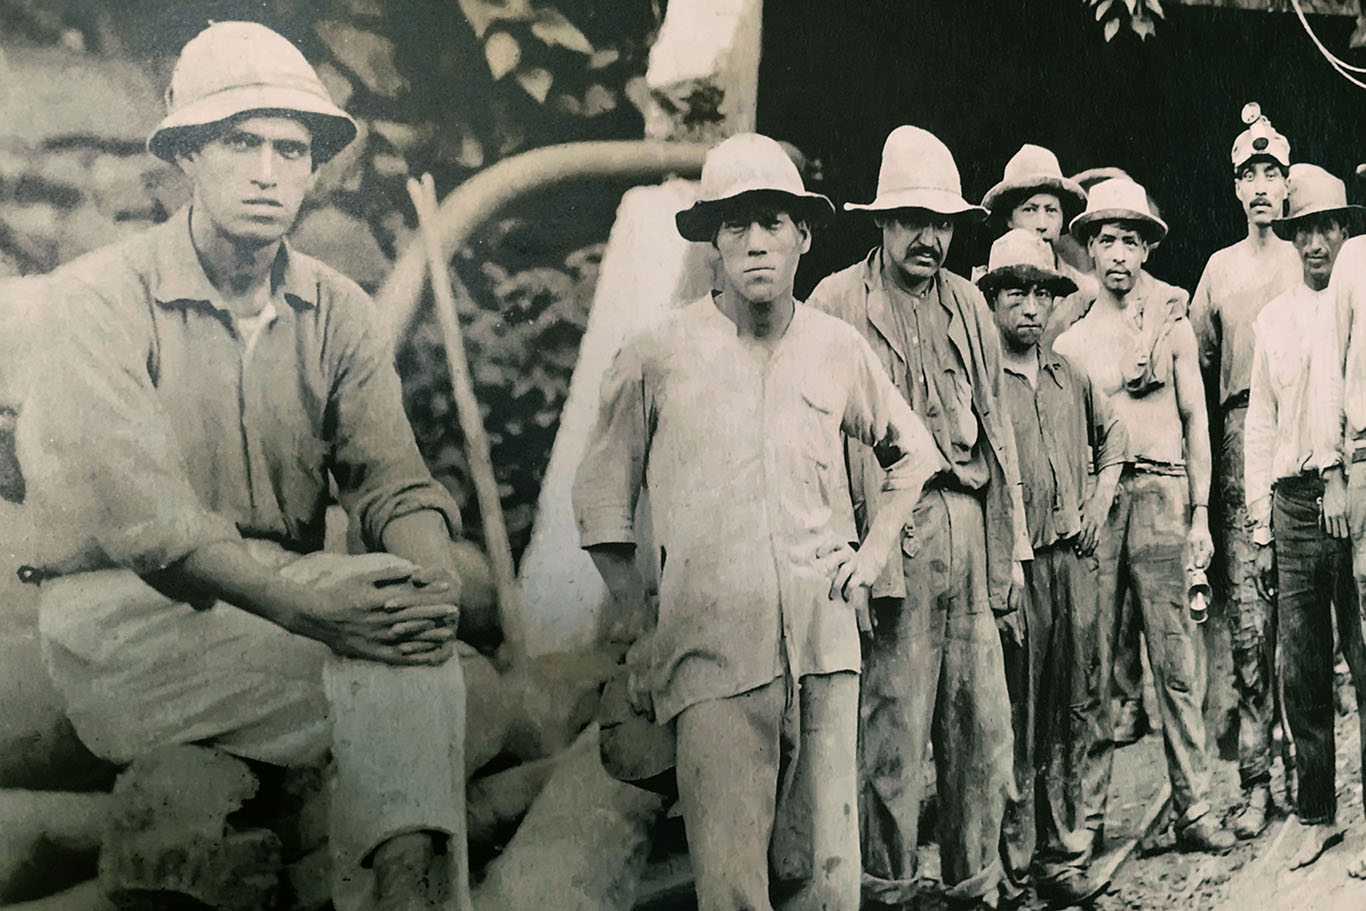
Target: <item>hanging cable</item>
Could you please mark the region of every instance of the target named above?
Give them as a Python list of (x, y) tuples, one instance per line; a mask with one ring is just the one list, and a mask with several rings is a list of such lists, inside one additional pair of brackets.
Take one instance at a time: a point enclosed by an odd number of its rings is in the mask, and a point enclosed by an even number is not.
[(1366, 83), (1355, 77), (1351, 73), (1366, 74), (1366, 67), (1353, 66), (1335, 55), (1323, 44), (1308, 21), (1299, 0), (1290, 0), (1301, 24), (1320, 53), (1338, 73), (1358, 87), (1366, 89)]

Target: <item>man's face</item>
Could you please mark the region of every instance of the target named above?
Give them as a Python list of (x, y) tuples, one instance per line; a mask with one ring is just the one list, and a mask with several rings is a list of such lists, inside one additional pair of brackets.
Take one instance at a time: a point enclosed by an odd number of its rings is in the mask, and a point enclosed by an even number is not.
[(1114, 294), (1121, 295), (1127, 294), (1135, 285), (1140, 269), (1147, 259), (1149, 247), (1137, 228), (1121, 222), (1101, 223), (1088, 242), (1088, 249), (1096, 266), (1096, 271), (1103, 285)]
[(905, 279), (916, 282), (932, 278), (943, 265), (953, 238), (955, 226), (952, 217), (922, 209), (897, 209), (883, 214), (880, 220), (883, 250), (895, 268)]
[(1338, 252), (1348, 236), (1348, 232), (1340, 219), (1329, 212), (1303, 218), (1296, 225), (1293, 243), (1301, 259), (1305, 278), (1308, 283), (1319, 288), (1325, 287), (1329, 281)]
[(1266, 161), (1255, 161), (1241, 168), (1235, 179), (1235, 190), (1250, 224), (1267, 227), (1273, 219), (1281, 216), (1288, 189), (1286, 174), (1279, 164)]
[(1058, 241), (1063, 227), (1063, 212), (1059, 197), (1054, 194), (1046, 192), (1039, 192), (1028, 197), (1018, 204), (1012, 211), (1007, 227), (1035, 231), (1051, 245)]
[(740, 206), (724, 216), (717, 230), (714, 245), (720, 255), (724, 281), (746, 301), (753, 304), (770, 304), (791, 294), (800, 256), (809, 250), (811, 236), (806, 224), (794, 220), (789, 212), (769, 204)]
[(247, 117), (228, 126), (225, 132), (178, 160), (195, 185), (196, 212), (208, 215), (221, 233), (235, 240), (263, 245), (277, 242), (292, 226), (303, 201), (315, 181), (310, 132), (304, 124), (287, 116)]
[(1039, 340), (1053, 309), (1054, 295), (1042, 284), (1021, 282), (1017, 285), (1001, 287), (993, 296), (993, 311), (996, 324), (1006, 347), (1015, 351), (1023, 351), (1035, 345)]

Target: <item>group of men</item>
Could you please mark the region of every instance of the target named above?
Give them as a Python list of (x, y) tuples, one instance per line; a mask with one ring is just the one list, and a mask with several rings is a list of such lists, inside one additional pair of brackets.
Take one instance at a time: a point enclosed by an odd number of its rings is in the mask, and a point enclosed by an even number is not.
[[(697, 203), (675, 217), (680, 235), (716, 251), (714, 289), (625, 344), (603, 380), (600, 415), (574, 487), (582, 542), (623, 608), (648, 604), (634, 557), (638, 537), (659, 550), (658, 616), (634, 673), (639, 708), (675, 730), (678, 787), (701, 908), (914, 908), (919, 825), (932, 749), (943, 885), (954, 906), (997, 909), (1017, 903), (1030, 885), (1058, 906), (1085, 904), (1109, 885), (1091, 869), (1103, 835), (1118, 731), (1111, 687), (1128, 625), (1141, 630), (1156, 695), (1179, 849), (1221, 853), (1266, 827), (1279, 689), (1295, 747), (1287, 792), (1304, 831), (1293, 865), (1310, 864), (1342, 837), (1335, 806), (1332, 669), (1335, 637), (1366, 697), (1366, 654), (1358, 605), (1366, 575), (1366, 240), (1342, 182), (1316, 166), (1290, 163), (1289, 143), (1256, 110), (1232, 146), (1232, 184), (1246, 216), (1247, 238), (1212, 257), (1194, 298), (1143, 269), (1169, 231), (1139, 184), (1120, 174), (1083, 189), (1045, 148), (1025, 145), (978, 207), (965, 199), (952, 153), (927, 130), (901, 125), (885, 141), (875, 200), (844, 209), (872, 215), (882, 240), (864, 259), (820, 281), (804, 304), (792, 298), (798, 260), (835, 207), (807, 189), (779, 143), (753, 133), (728, 138), (707, 155)], [(1226, 605), (1212, 615), (1231, 632), (1239, 707), (1239, 768), (1245, 796), (1229, 831), (1211, 802), (1204, 609), (1208, 573)], [(988, 217), (1000, 234), (974, 283), (942, 268), (957, 228)], [(1086, 251), (1086, 270), (1060, 256), (1065, 231)], [(648, 487), (653, 527), (636, 528), (637, 500)], [(1221, 496), (1214, 529), (1209, 518), (1212, 484)], [(1348, 871), (1366, 877), (1366, 857)]]
[[(1290, 159), (1288, 143), (1260, 119), (1234, 143), (1233, 178), (1247, 215), (1248, 239), (1214, 257), (1193, 302), (1142, 268), (1168, 230), (1135, 182), (1118, 176), (1083, 190), (1044, 148), (1024, 146), (980, 206), (965, 201), (951, 152), (927, 131), (904, 125), (887, 137), (875, 200), (845, 208), (872, 214), (882, 241), (866, 258), (820, 282), (805, 305), (792, 298), (797, 264), (835, 207), (808, 190), (779, 143), (751, 133), (730, 137), (707, 155), (697, 203), (675, 217), (679, 234), (716, 251), (715, 289), (625, 345), (604, 378), (600, 419), (573, 492), (583, 541), (617, 601), (635, 610), (651, 602), (636, 562), (638, 496), (649, 488), (659, 616), (636, 654), (632, 698), (675, 732), (679, 796), (702, 910), (913, 906), (926, 753), (933, 749), (943, 878), (951, 902), (1001, 908), (1033, 886), (1060, 905), (1087, 901), (1107, 885), (1089, 871), (1102, 834), (1115, 745), (1110, 690), (1125, 615), (1142, 627), (1156, 689), (1180, 846), (1220, 852), (1234, 843), (1209, 805), (1204, 646), (1186, 599), (1218, 554), (1226, 564), (1240, 697), (1240, 766), (1247, 796), (1234, 827), (1250, 838), (1266, 823), (1278, 635), (1306, 864), (1340, 837), (1335, 804), (1331, 660), (1334, 632), (1359, 684), (1366, 684), (1359, 602), (1366, 566), (1366, 245), (1341, 180)], [(339, 909), (468, 907), (461, 846), (463, 781), (456, 651), (459, 510), (423, 465), (404, 415), (392, 351), (361, 289), (284, 241), (320, 165), (352, 141), (357, 129), (291, 43), (258, 24), (212, 24), (183, 49), (149, 151), (188, 174), (194, 199), (166, 223), (61, 267), (39, 285), (59, 321), (19, 425), (18, 446), (45, 541), (22, 575), (40, 586), (40, 629), (48, 668), (82, 740), (98, 755), (127, 764), (174, 744), (207, 744), (263, 764), (332, 764), (333, 901)], [(976, 284), (943, 269), (956, 228), (989, 215), (1002, 231)], [(337, 495), (372, 555), (321, 554), (325, 506)], [(1088, 269), (1060, 258), (1065, 229), (1087, 251)], [(1224, 497), (1216, 545), (1208, 517), (1212, 473)], [(1212, 455), (1206, 389), (1223, 445)]]

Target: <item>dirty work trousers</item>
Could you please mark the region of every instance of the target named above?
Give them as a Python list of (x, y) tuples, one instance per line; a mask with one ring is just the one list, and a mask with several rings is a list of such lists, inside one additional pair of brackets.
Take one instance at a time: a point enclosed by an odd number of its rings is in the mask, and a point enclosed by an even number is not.
[[(464, 825), (463, 729), (465, 709), (457, 659), (439, 667), (400, 667), (337, 657), (326, 647), (225, 603), (203, 611), (160, 595), (129, 570), (104, 570), (63, 577), (41, 584), (40, 629), (45, 660), (80, 738), (96, 754), (122, 764), (167, 744), (202, 743), (242, 757), (287, 767), (320, 764), (331, 752), (333, 767), (329, 848), (333, 858), (333, 899), (338, 911), (360, 911), (373, 905), (374, 877), (366, 862), (375, 848), (397, 834), (425, 830), (452, 835)], [(298, 581), (365, 573), (387, 566), (408, 567), (407, 561), (381, 553), (357, 557), (318, 552), (301, 558), (265, 541), (250, 541), (253, 554)]]
[(1097, 704), (1099, 658), (1096, 652), (1097, 568), (1095, 557), (1078, 557), (1070, 540), (1035, 550), (1033, 561), (1026, 565), (1030, 595), (1024, 625), (1025, 648), (1003, 643), (1014, 733), (1015, 784), (1018, 797), (1009, 801), (1002, 829), (1002, 855), (1008, 877), (1021, 884), (1033, 866), (1040, 881), (1052, 881), (1071, 869), (1083, 870), (1089, 860), (1092, 838), (1086, 826), (1082, 787), (1082, 775)]
[(1216, 473), (1222, 517), (1216, 529), (1216, 555), (1221, 565), (1224, 620), (1232, 642), (1232, 657), (1237, 703), (1239, 777), (1244, 788), (1270, 781), (1273, 732), (1278, 713), (1278, 697), (1275, 673), (1276, 613), (1273, 606), (1261, 596), (1256, 587), (1256, 549), (1248, 529), (1244, 485), (1244, 425), (1247, 412), (1246, 404), (1224, 411), (1222, 442)]
[(1098, 643), (1100, 690), (1084, 784), (1088, 828), (1094, 833), (1103, 827), (1115, 751), (1110, 710), (1110, 684), (1119, 610), (1127, 593), (1132, 599), (1141, 619), (1156, 690), (1174, 806), (1182, 822), (1193, 821), (1206, 812), (1209, 777), (1202, 706), (1204, 683), (1203, 643), (1197, 626), (1190, 618), (1186, 600), (1185, 543), (1189, 528), (1188, 490), (1186, 474), (1165, 474), (1125, 467), (1097, 552), (1099, 571)]
[(1305, 825), (1332, 822), (1336, 816), (1335, 709), (1333, 695), (1333, 619), (1336, 612), (1339, 639), (1356, 687), (1363, 755), (1366, 760), (1366, 645), (1363, 641), (1358, 595), (1351, 571), (1352, 542), (1328, 536), (1320, 524), (1323, 483), (1316, 474), (1279, 479), (1273, 493), (1273, 523), (1278, 573), (1278, 606), (1281, 635), (1282, 672), (1287, 714), (1294, 739), (1298, 777), (1297, 814)]
[(696, 885), (698, 911), (769, 911), (857, 911), (859, 903), (859, 865), (856, 758), (858, 676), (852, 672), (803, 676), (794, 691), (785, 677), (732, 697), (702, 701), (683, 710), (676, 718), (677, 783)]
[(889, 904), (910, 901), (916, 893), (919, 809), (926, 790), (922, 762), (931, 740), (936, 764), (942, 877), (951, 900), (971, 900), (994, 894), (1001, 881), (1000, 832), (1007, 796), (1013, 791), (1010, 713), (1000, 641), (988, 598), (983, 505), (975, 496), (937, 489), (927, 490), (914, 511), (915, 556), (902, 555), (907, 597), (873, 601), (874, 634), (865, 651), (860, 713), (860, 825), (862, 830), (864, 899)]

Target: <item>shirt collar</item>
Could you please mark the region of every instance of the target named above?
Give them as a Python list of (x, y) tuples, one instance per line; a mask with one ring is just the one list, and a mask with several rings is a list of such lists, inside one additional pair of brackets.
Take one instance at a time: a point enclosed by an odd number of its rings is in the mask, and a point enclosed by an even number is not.
[[(190, 233), (190, 206), (179, 211), (157, 230), (154, 242), (155, 269), (152, 277), (151, 294), (161, 306), (175, 306), (190, 303), (202, 303), (225, 311), (221, 295), (213, 286), (203, 268)], [(312, 308), (318, 306), (319, 284), (316, 272), (304, 258), (294, 254), (287, 241), (282, 240), (272, 267), (272, 299), (282, 299), (294, 310)]]
[[(1048, 373), (1057, 386), (1062, 387), (1063, 383), (1061, 375), (1063, 368), (1062, 359), (1053, 349), (1051, 345), (1041, 341), (1036, 346), (1035, 350), (1039, 365), (1042, 370)], [(1003, 362), (1002, 366), (1004, 371), (1027, 380), (1025, 376), (1008, 363)]]

